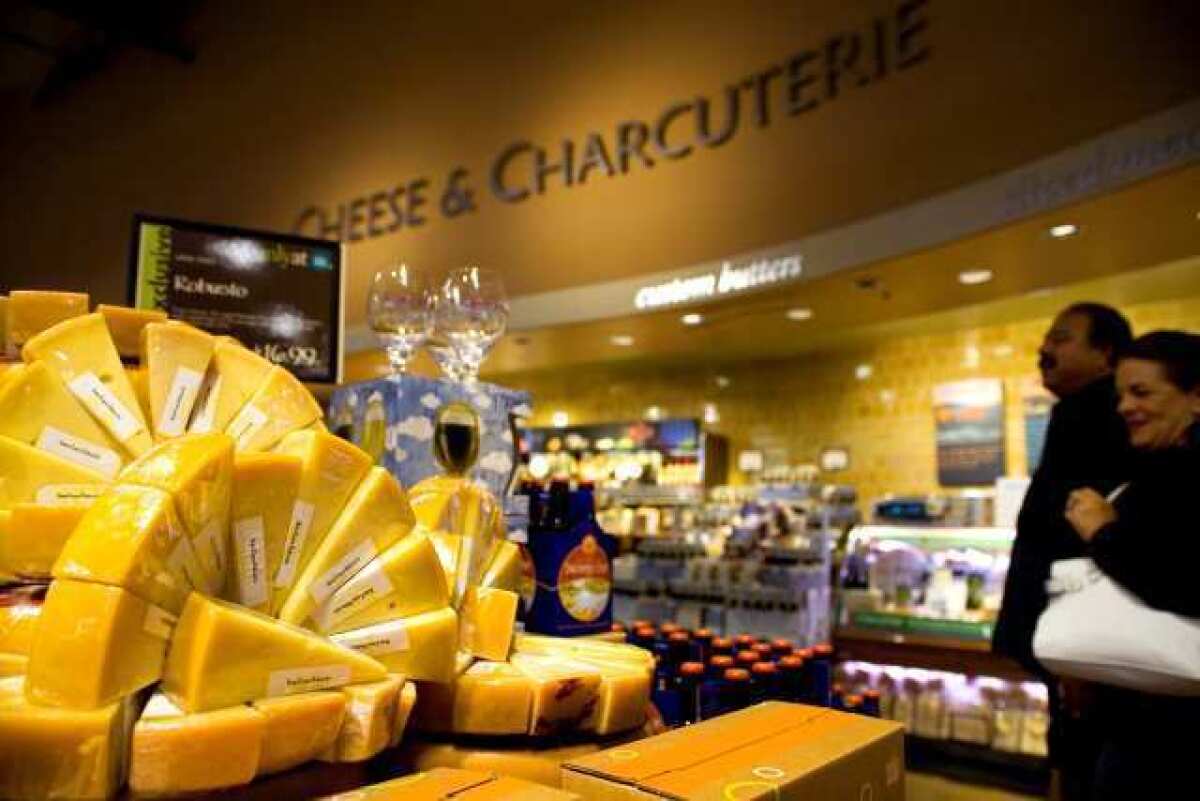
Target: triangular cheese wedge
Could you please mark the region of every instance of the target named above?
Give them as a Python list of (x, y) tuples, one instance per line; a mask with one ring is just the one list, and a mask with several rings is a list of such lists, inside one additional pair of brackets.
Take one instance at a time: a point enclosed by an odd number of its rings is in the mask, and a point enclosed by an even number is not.
[(230, 534), (231, 566), (226, 583), (226, 598), (266, 614), (271, 613), (272, 579), (279, 566), (302, 476), (303, 460), (297, 456), (275, 453), (244, 453), (235, 455)]
[(450, 535), (446, 542), (451, 543), (453, 537), (460, 537), (457, 556), (452, 558), (453, 563), (451, 592), (454, 606), (459, 607), (468, 587), (479, 585), (487, 566), (494, 558), (503, 538), (503, 515), (495, 497), (483, 485), (463, 477), (436, 474), (419, 482), (410, 490), (410, 501), (417, 521), (429, 530)]
[(480, 583), (481, 587), (509, 590), (513, 592), (520, 592), (524, 568), (524, 563), (520, 546), (510, 541), (502, 541), (499, 546), (490, 564), (486, 569)]
[(418, 530), (394, 544), (364, 567), (314, 609), (311, 618), (318, 630), (327, 633), (360, 628), (377, 622), (426, 612), (449, 604), (448, 588), (435, 550), (427, 535)]
[(461, 625), (460, 642), (463, 650), (475, 657), (499, 662), (507, 659), (511, 649), (520, 600), (516, 593), (506, 590), (490, 588), (473, 587), (468, 589), (460, 614)]
[(160, 489), (131, 485), (116, 485), (88, 508), (62, 549), (53, 569), (55, 578), (86, 581), (120, 587), (175, 614), (179, 613), (195, 583), (207, 580), (178, 517), (171, 497)]
[(111, 479), (124, 463), (123, 449), (88, 413), (68, 391), (58, 376), (42, 361), (26, 365), (15, 365), (0, 391), (0, 434), (18, 440), (95, 471)]
[(229, 525), (233, 472), (233, 443), (228, 436), (218, 433), (189, 435), (164, 442), (123, 470), (119, 477), (121, 482), (159, 488), (171, 494), (175, 501), (180, 518), (191, 539), (195, 550), (209, 578), (205, 586), (196, 588), (214, 595), (223, 590), (228, 565)]
[(282, 605), (288, 591), (306, 566), (313, 553), (330, 529), (356, 487), (371, 467), (371, 457), (354, 445), (334, 435), (313, 431), (293, 432), (285, 437), (276, 449), (279, 453), (300, 457), (303, 461), (302, 477), (279, 567), (274, 576), (274, 609)]
[(445, 683), (451, 681), (458, 674), (457, 649), (457, 616), (453, 609), (447, 607), (410, 617), (381, 622), (363, 628), (332, 635), (331, 640), (359, 652), (373, 657), (386, 666), (389, 671), (402, 674), (413, 680)]
[(193, 593), (184, 608), (167, 656), (162, 689), (180, 707), (191, 713), (244, 703), (259, 698), (281, 696), (382, 679), (388, 671), (375, 660), (316, 635), (243, 608)]
[(597, 704), (601, 680), (600, 671), (588, 665), (558, 657), (514, 653), (509, 662), (533, 681), (533, 696), (530, 714), (529, 734), (539, 736), (574, 730), (591, 717)]
[(50, 577), (52, 568), (60, 552), (87, 509), (80, 506), (46, 506), (37, 504), (19, 503), (6, 512), (0, 512), (0, 569), (20, 577), (44, 580)]
[(94, 313), (65, 320), (29, 339), (21, 350), (25, 362), (42, 361), (56, 371), (68, 389), (100, 424), (133, 456), (139, 456), (149, 450), (153, 443), (145, 420), (102, 316)]
[(398, 699), (397, 708), (391, 741), (389, 745), (393, 747), (399, 745), (407, 728), (410, 718), (415, 708), (417, 700), (417, 688), (414, 682), (409, 681), (405, 683)]
[(258, 388), (265, 383), (273, 367), (272, 363), (228, 337), (217, 337), (213, 352), (213, 357), (206, 375), (200, 398), (197, 402), (189, 430), (195, 433), (206, 433), (210, 431), (224, 431), (237, 413), (250, 399)]
[(225, 428), (226, 432), (233, 436), (239, 451), (260, 451), (270, 448), (291, 432), (309, 425), (323, 414), (321, 407), (299, 380), (288, 371), (280, 367), (273, 367), (269, 372), (267, 378)]
[(39, 333), (65, 320), (87, 314), (90, 297), (85, 293), (33, 290), (17, 290), (10, 293), (8, 307), (8, 338), (10, 343), (17, 348)]
[(637, 666), (626, 662), (606, 660), (590, 656), (576, 655), (570, 660), (601, 672), (601, 682), (596, 703), (590, 715), (579, 724), (580, 730), (593, 731), (600, 735), (607, 735), (640, 727), (645, 721), (646, 708), (649, 702), (654, 672), (652, 668)]
[(155, 438), (160, 440), (177, 437), (185, 433), (207, 369), (213, 354), (214, 338), (205, 332), (181, 322), (170, 321), (145, 325), (141, 333), (141, 365), (146, 371), (151, 421)]
[(422, 685), (413, 721), (420, 731), (438, 733), (452, 733), (476, 735), (525, 735), (528, 731), (534, 684), (525, 673), (506, 662), (479, 661), (474, 663), (451, 683)]
[(94, 310), (102, 315), (119, 354), (124, 359), (138, 359), (141, 354), (141, 331), (147, 324), (167, 321), (168, 317), (165, 311), (157, 309), (144, 309), (102, 304), (98, 304)]
[(337, 741), (319, 757), (326, 762), (361, 762), (373, 757), (389, 745), (392, 738), (399, 697), (405, 682), (404, 677), (392, 675), (381, 681), (344, 687), (342, 691), (346, 698), (346, 711)]
[(257, 772), (259, 776), (285, 771), (316, 758), (333, 746), (338, 738), (346, 711), (346, 696), (336, 689), (268, 699), (256, 699), (252, 704), (265, 718), (265, 729)]
[(98, 473), (18, 441), (0, 435), (0, 509), (10, 509), (15, 503), (29, 502), (47, 505), (88, 505), (107, 489), (110, 482)]
[(415, 522), (405, 493), (399, 482), (383, 467), (374, 466), (360, 483), (330, 530), (320, 543), (280, 609), (279, 618), (301, 626), (316, 606), (322, 603), (373, 559), (411, 531)]

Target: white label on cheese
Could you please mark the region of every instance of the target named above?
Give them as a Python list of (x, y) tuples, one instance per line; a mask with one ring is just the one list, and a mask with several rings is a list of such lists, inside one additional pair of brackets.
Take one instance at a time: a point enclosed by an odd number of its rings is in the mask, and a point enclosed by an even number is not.
[(329, 638), (340, 645), (371, 656), (375, 656), (409, 650), (410, 643), (406, 625), (402, 620), (391, 620), (351, 631), (333, 635)]
[(318, 604), (322, 603), (336, 590), (343, 585), (377, 555), (377, 550), (372, 540), (367, 540), (354, 548), (340, 559), (330, 568), (315, 580), (309, 590), (310, 594)]
[(165, 436), (174, 437), (183, 434), (204, 378), (203, 374), (195, 370), (180, 366), (176, 370), (157, 425), (158, 433)]
[(226, 572), (226, 548), (220, 525), (218, 520), (212, 520), (204, 528), (198, 538), (203, 545), (210, 566), (215, 576), (224, 576)]
[(177, 618), (156, 605), (148, 605), (144, 621), (143, 628), (147, 633), (168, 641), (172, 635)]
[(384, 571), (382, 562), (372, 561), (330, 596), (312, 615), (323, 631), (328, 631), (379, 600), (394, 593), (394, 587)]
[(179, 537), (178, 542), (167, 560), (167, 566), (177, 575), (181, 576), (195, 589), (205, 589), (207, 584), (206, 578), (198, 563), (190, 542), (187, 537)]
[(312, 503), (298, 499), (294, 503), (284, 544), (281, 562), (274, 580), (275, 586), (281, 588), (291, 586), (305, 542), (312, 524), (315, 508)]
[(240, 604), (250, 607), (258, 607), (268, 600), (268, 585), (266, 576), (264, 520), (261, 516), (238, 519), (233, 525), (234, 560), (237, 573), (237, 587)]
[(78, 375), (67, 384), (69, 388), (90, 412), (97, 419), (121, 442), (126, 442), (143, 428), (137, 416), (132, 413), (94, 373), (85, 372)]
[(330, 665), (272, 671), (268, 676), (267, 697), (283, 696), (339, 687), (349, 683), (352, 674), (348, 665)]
[(96, 484), (49, 484), (40, 486), (35, 494), (35, 502), (42, 505), (57, 506), (89, 506), (102, 494), (106, 491), (107, 486)]
[(226, 431), (235, 441), (235, 447), (239, 450), (243, 450), (268, 421), (268, 415), (253, 404), (247, 403), (229, 424)]
[(195, 405), (195, 413), (189, 427), (190, 433), (208, 433), (212, 431), (215, 423), (215, 417), (222, 379), (220, 375), (209, 371), (201, 387), (200, 393)]
[(112, 450), (92, 443), (50, 426), (45, 426), (41, 431), (35, 445), (39, 449), (50, 453), (82, 466), (96, 471), (108, 478), (114, 478), (121, 465), (120, 456)]

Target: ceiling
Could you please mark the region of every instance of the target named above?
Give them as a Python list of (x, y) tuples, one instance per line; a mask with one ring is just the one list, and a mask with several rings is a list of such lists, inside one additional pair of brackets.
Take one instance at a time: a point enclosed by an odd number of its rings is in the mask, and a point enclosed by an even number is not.
[[(511, 333), (500, 342), (484, 367), (486, 376), (565, 368), (591, 363), (713, 363), (789, 356), (937, 326), (956, 327), (1051, 314), (1066, 293), (1119, 303), (1200, 293), (1200, 172), (1200, 166), (1179, 170), (1079, 204), (941, 246), (780, 290), (703, 306), (704, 323), (689, 327), (680, 322), (688, 307), (658, 313)], [(380, 353), (369, 352), (349, 357), (347, 377), (354, 380), (385, 371)], [(977, 268), (992, 269), (995, 279), (983, 285), (965, 286), (957, 279), (960, 271)], [(1048, 228), (1065, 221), (1079, 226), (1079, 234), (1063, 239), (1050, 237)], [(799, 307), (812, 309), (812, 318), (799, 323), (787, 319), (786, 310)], [(634, 338), (631, 346), (619, 346), (610, 339), (618, 334)], [(432, 365), (423, 361), (417, 369), (433, 373)], [(1065, 294), (1048, 291), (1066, 286)]]

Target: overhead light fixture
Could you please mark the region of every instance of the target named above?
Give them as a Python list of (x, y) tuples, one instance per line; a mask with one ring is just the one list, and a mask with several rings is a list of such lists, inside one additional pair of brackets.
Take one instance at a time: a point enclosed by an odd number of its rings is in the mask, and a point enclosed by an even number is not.
[(714, 424), (719, 423), (720, 419), (718, 409), (716, 404), (711, 402), (706, 402), (703, 407), (703, 421), (708, 424)]
[(552, 425), (557, 428), (565, 428), (569, 422), (569, 418), (567, 412), (563, 411), (555, 411), (552, 415)]
[(975, 269), (960, 271), (958, 278), (959, 282), (965, 285), (971, 286), (983, 284), (989, 282), (993, 279), (994, 275), (992, 270), (984, 268)]
[(634, 343), (634, 339), (632, 336), (624, 334), (610, 336), (610, 341), (614, 346), (623, 347), (631, 347)]
[(651, 405), (645, 411), (645, 419), (652, 421), (658, 421), (662, 419), (662, 409), (656, 405)]
[(1078, 226), (1068, 223), (1056, 225), (1050, 228), (1049, 233), (1053, 238), (1060, 239), (1070, 237), (1078, 233)]
[(731, 384), (731, 379), (724, 375), (717, 375), (715, 378), (715, 383), (718, 388), (723, 389), (728, 388)]
[(873, 366), (864, 362), (864, 364), (857, 365), (854, 372), (856, 379), (861, 380), (867, 380), (873, 375)]
[(684, 325), (693, 326), (701, 324), (704, 318), (700, 313), (688, 313), (681, 316), (681, 321)]
[(813, 316), (813, 312), (811, 308), (803, 307), (796, 307), (788, 310), (787, 309), (786, 316), (789, 320), (796, 321), (805, 321), (811, 319)]

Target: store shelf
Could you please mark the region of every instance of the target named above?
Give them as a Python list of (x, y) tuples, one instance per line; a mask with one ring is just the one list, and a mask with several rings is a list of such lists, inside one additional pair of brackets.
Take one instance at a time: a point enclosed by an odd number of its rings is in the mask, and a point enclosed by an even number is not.
[(1015, 538), (1015, 529), (1008, 527), (958, 527), (913, 523), (904, 525), (890, 525), (870, 524), (860, 525), (851, 530), (851, 541), (856, 542), (864, 540), (889, 540), (905, 542), (926, 550), (933, 550), (953, 548), (975, 548), (983, 550), (1009, 550)]
[(1038, 680), (1012, 660), (992, 653), (990, 641), (849, 627), (839, 627), (833, 634), (839, 660), (868, 662), (995, 677), (1015, 681), (1034, 681)]
[(1050, 771), (1048, 760), (1043, 757), (998, 751), (986, 746), (947, 740), (933, 740), (908, 734), (905, 739), (907, 768), (912, 771), (936, 774), (969, 784), (989, 786), (1044, 798), (1049, 787)]

